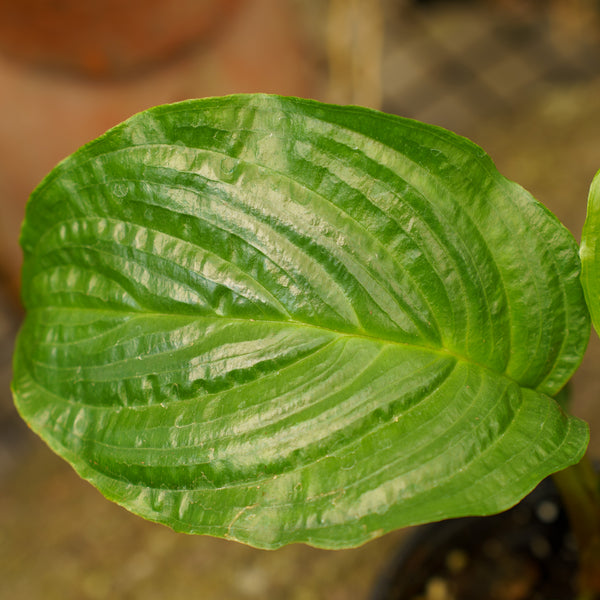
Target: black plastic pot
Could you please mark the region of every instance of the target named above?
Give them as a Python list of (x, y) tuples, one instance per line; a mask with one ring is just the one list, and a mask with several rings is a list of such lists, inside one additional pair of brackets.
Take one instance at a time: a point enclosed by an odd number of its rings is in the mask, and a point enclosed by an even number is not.
[(419, 527), (391, 563), (378, 582), (370, 600), (571, 600), (575, 598), (575, 579), (577, 568), (577, 551), (559, 495), (551, 479), (547, 479), (518, 505), (506, 512), (494, 516), (456, 519)]

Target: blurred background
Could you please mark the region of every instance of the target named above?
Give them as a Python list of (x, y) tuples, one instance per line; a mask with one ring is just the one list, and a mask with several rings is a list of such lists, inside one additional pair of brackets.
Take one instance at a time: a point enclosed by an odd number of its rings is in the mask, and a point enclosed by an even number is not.
[[(88, 600), (103, 599), (233, 599), (339, 600), (367, 598), (374, 581), (407, 532), (396, 532), (353, 551), (329, 552), (296, 545), (270, 553), (219, 540), (179, 535), (161, 526), (147, 523), (105, 500), (27, 430), (13, 408), (9, 390), (12, 347), (22, 314), (19, 302), (19, 229), (28, 195), (57, 162), (110, 127), (152, 105), (194, 97), (258, 91), (302, 96), (330, 102), (361, 104), (440, 125), (473, 139), (491, 155), (502, 173), (523, 185), (560, 217), (578, 239), (584, 221), (588, 186), (600, 165), (600, 2), (594, 0), (117, 0), (0, 0), (0, 599)], [(574, 412), (592, 424), (591, 455), (600, 459), (599, 344), (593, 334), (588, 355), (575, 380)]]

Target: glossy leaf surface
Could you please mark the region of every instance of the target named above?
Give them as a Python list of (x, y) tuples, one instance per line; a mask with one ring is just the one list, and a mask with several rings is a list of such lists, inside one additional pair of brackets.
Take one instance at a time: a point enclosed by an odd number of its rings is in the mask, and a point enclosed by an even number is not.
[(581, 244), (582, 280), (585, 296), (596, 332), (600, 334), (600, 246), (599, 242), (600, 236), (600, 171), (594, 178), (590, 187), (586, 219), (583, 230)]
[(267, 548), (298, 541), (325, 547), (353, 546), (401, 526), (461, 515), (491, 513), (513, 505), (545, 476), (578, 460), (587, 446), (587, 425), (564, 414), (553, 399), (579, 364), (590, 330), (579, 278), (579, 259), (574, 239), (551, 214), (520, 187), (499, 175), (489, 158), (474, 144), (442, 129), (356, 107), (336, 107), (303, 100), (260, 95), (206, 99), (155, 108), (131, 118), (61, 163), (31, 195), (21, 239), (25, 257), (22, 292), (28, 315), (17, 343), (13, 389), (18, 410), (45, 441), (106, 495), (136, 513), (182, 531), (226, 537)]

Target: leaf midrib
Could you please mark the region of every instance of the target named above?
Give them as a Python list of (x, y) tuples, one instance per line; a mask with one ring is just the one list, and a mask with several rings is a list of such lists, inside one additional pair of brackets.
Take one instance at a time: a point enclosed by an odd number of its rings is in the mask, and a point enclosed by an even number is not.
[(501, 377), (523, 389), (527, 389), (542, 394), (537, 388), (524, 385), (509, 375), (505, 371), (499, 372), (491, 367), (469, 357), (448, 348), (416, 343), (377, 336), (366, 331), (347, 332), (329, 326), (310, 323), (294, 319), (282, 320), (258, 318), (257, 319), (217, 315), (202, 315), (179, 313), (168, 313), (150, 310), (138, 311), (132, 311), (104, 308), (86, 308), (50, 306), (29, 309), (28, 313), (33, 314), (39, 311), (45, 312), (49, 310), (68, 311), (78, 310), (103, 314), (127, 314), (134, 318), (157, 318), (168, 319), (172, 318), (185, 319), (192, 321), (223, 321), (245, 323), (256, 323), (280, 326), (285, 325), (331, 333), (341, 338), (354, 338), (384, 345), (396, 346), (430, 352), (445, 357), (450, 357), (459, 362), (472, 365), (477, 368), (489, 373), (496, 377)]

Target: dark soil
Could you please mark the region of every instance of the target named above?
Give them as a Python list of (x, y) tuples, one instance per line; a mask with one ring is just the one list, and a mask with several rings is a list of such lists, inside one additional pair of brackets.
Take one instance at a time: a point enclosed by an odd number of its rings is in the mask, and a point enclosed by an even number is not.
[(576, 597), (574, 578), (577, 566), (577, 552), (559, 496), (550, 479), (546, 480), (532, 494), (511, 510), (492, 517), (459, 519), (421, 527), (402, 550), (380, 581), (372, 600), (572, 600)]

